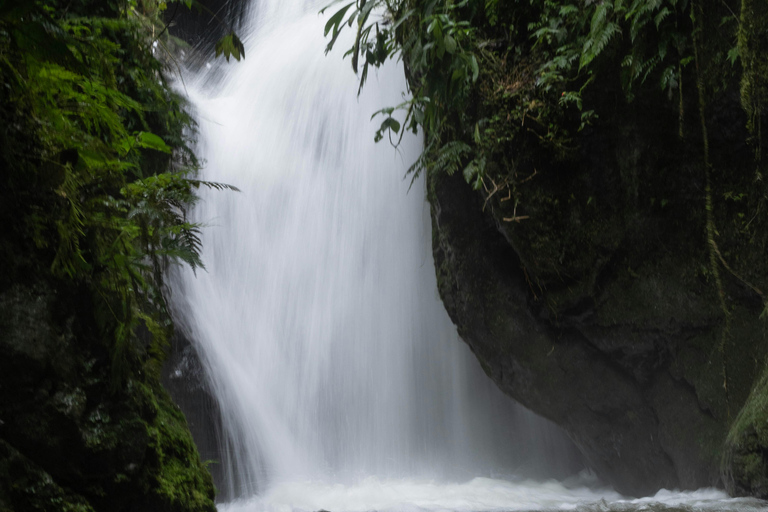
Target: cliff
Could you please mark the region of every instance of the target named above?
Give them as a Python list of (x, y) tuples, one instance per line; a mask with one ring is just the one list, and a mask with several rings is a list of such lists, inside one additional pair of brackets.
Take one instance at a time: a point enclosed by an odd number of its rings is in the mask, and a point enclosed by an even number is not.
[[(401, 129), (424, 133), (425, 150), (409, 172), (426, 174), (433, 227), (433, 247), (439, 290), (449, 315), (491, 379), (522, 404), (565, 428), (596, 472), (624, 494), (647, 495), (661, 488), (723, 486), (733, 495), (768, 496), (766, 337), (765, 333), (768, 229), (764, 123), (768, 101), (768, 5), (754, 0), (547, 2), (376, 0), (342, 8), (325, 25), (333, 46), (345, 25), (359, 24), (350, 59), (363, 85), (370, 69), (395, 56), (403, 60), (411, 94), (403, 104), (377, 112), (383, 117), (377, 137), (397, 142)], [(383, 22), (370, 14), (375, 6), (386, 12)]]
[[(567, 44), (565, 33), (547, 40), (543, 27), (580, 29), (558, 11), (525, 13), (516, 5), (481, 13), (463, 12), (485, 35), (498, 34), (499, 18), (527, 34), (536, 44), (513, 35), (491, 41), (479, 55), (481, 73), (460, 110), (448, 107), (445, 116), (470, 129), (443, 129), (441, 141), (458, 136), (478, 154), (462, 174), (427, 167), (433, 227), (433, 246), (440, 294), (453, 321), (491, 379), (508, 395), (565, 428), (597, 473), (623, 493), (645, 496), (659, 489), (723, 486), (733, 495), (768, 496), (768, 459), (766, 446), (766, 350), (764, 290), (768, 289), (766, 190), (759, 153), (763, 135), (754, 129), (766, 115), (760, 108), (746, 108), (744, 95), (755, 89), (748, 80), (764, 82), (765, 53), (755, 57), (756, 47), (765, 48), (765, 26), (751, 21), (765, 16), (765, 7), (731, 5), (741, 16), (739, 39), (743, 67), (726, 62), (721, 44), (734, 44), (737, 29), (714, 28), (720, 7), (701, 1), (677, 10), (674, 30), (689, 33), (678, 58), (667, 70), (676, 75), (673, 87), (661, 78), (626, 85), (626, 69), (642, 36), (628, 25), (601, 54), (584, 64), (587, 45), (582, 37), (575, 53), (582, 65), (562, 70), (562, 80), (549, 77), (561, 49), (541, 50)], [(664, 38), (662, 17), (643, 44), (655, 50)], [(583, 31), (595, 31), (601, 7), (596, 8)], [(616, 30), (622, 31), (622, 18), (615, 16)], [(525, 17), (534, 35), (523, 31)], [(579, 98), (568, 106), (575, 87)]]
[(184, 109), (183, 100), (170, 89), (158, 49), (162, 27), (159, 17), (165, 4), (152, 1), (116, 3), (79, 0), (71, 2), (0, 2), (0, 205), (0, 269), (0, 509), (4, 511), (154, 511), (199, 512), (215, 510), (213, 481), (197, 452), (183, 415), (160, 385), (160, 369), (172, 328), (164, 297), (164, 271), (176, 262), (199, 266), (197, 226), (186, 221), (185, 209), (195, 198), (194, 189), (205, 184), (192, 179), (197, 163), (187, 144), (194, 126)]

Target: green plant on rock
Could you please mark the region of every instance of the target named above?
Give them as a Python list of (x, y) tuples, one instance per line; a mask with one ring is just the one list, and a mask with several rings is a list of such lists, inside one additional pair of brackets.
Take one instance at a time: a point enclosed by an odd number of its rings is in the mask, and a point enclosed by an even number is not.
[[(456, 123), (451, 114), (457, 106), (467, 103), (480, 72), (475, 41), (475, 32), (465, 15), (471, 10), (470, 1), (432, 1), (423, 3), (383, 0), (358, 0), (343, 6), (331, 16), (325, 27), (325, 34), (332, 34), (326, 52), (333, 47), (342, 29), (356, 24), (355, 43), (344, 56), (351, 55), (353, 69), (360, 74), (360, 88), (364, 86), (370, 67), (378, 67), (391, 58), (402, 59), (407, 65), (411, 92), (410, 99), (397, 106), (385, 108), (375, 113), (384, 117), (376, 136), (378, 142), (388, 133), (389, 141), (397, 145), (403, 136), (402, 127), (416, 133), (421, 126), (425, 131), (427, 141), (425, 153), (409, 170), (417, 175), (423, 170), (435, 166), (452, 173), (456, 170), (466, 147), (457, 137), (454, 128), (461, 132), (461, 123)], [(395, 112), (403, 113), (402, 121), (394, 117)]]
[[(378, 67), (391, 57), (405, 62), (411, 97), (399, 106), (384, 108), (375, 114), (385, 116), (375, 137), (378, 142), (386, 133), (395, 145), (402, 138), (401, 125), (415, 132), (420, 127), (426, 134), (425, 151), (409, 171), (438, 170), (452, 173), (459, 169), (476, 189), (483, 188), (486, 167), (509, 141), (534, 137), (535, 142), (565, 157), (577, 148), (575, 135), (598, 117), (599, 104), (584, 97), (596, 78), (616, 72), (627, 100), (632, 101), (638, 89), (652, 80), (679, 104), (682, 130), (683, 104), (683, 69), (693, 60), (688, 0), (634, 0), (517, 2), (513, 8), (496, 1), (465, 0), (360, 0), (343, 5), (329, 19), (324, 32), (331, 37), (326, 50), (331, 50), (344, 27), (356, 28), (354, 44), (348, 51), (363, 88), (370, 66)], [(491, 96), (503, 101), (511, 117), (518, 119), (521, 130), (507, 127), (511, 120), (477, 113), (477, 104)], [(503, 84), (510, 66), (526, 71), (515, 84)], [(397, 111), (404, 113), (402, 121), (391, 116)], [(516, 165), (509, 163), (510, 181)], [(506, 180), (497, 171), (496, 182)]]
[[(45, 370), (45, 397), (52, 388), (53, 420), (43, 398), (14, 403), (18, 429), (6, 422), (2, 441), (18, 453), (0, 448), (0, 467), (9, 460), (35, 460), (35, 466), (20, 475), (14, 470), (0, 494), (12, 486), (12, 506), (27, 510), (156, 509), (214, 511), (214, 484), (200, 461), (184, 419), (160, 385), (160, 369), (172, 324), (166, 301), (165, 270), (176, 263), (202, 269), (200, 226), (186, 217), (200, 187), (234, 188), (195, 179), (199, 164), (190, 148), (195, 124), (185, 110), (185, 100), (170, 87), (176, 45), (161, 17), (167, 4), (157, 0), (96, 1), (92, 0), (0, 1), (0, 216), (6, 229), (0, 240), (0, 293), (5, 301), (17, 291), (37, 307), (20, 307), (21, 324), (40, 322), (44, 336), (19, 337), (21, 343), (33, 343)], [(243, 58), (244, 50), (234, 34), (220, 48), (223, 55)], [(18, 438), (25, 422), (35, 425), (26, 439), (54, 449), (32, 449)], [(11, 374), (1, 386), (35, 393), (37, 384), (17, 383)], [(62, 453), (72, 453), (73, 462), (62, 460)], [(22, 358), (18, 368), (34, 367)], [(58, 443), (69, 445), (65, 452), (57, 450)]]
[[(157, 369), (171, 325), (163, 295), (163, 270), (175, 261), (201, 269), (199, 226), (187, 220), (186, 211), (195, 201), (198, 187), (233, 188), (194, 179), (198, 164), (189, 147), (188, 129), (194, 124), (183, 109), (184, 100), (170, 90), (162, 63), (154, 57), (153, 46), (158, 39), (146, 30), (147, 19), (156, 20), (162, 6), (155, 2), (142, 2), (143, 15), (137, 16), (138, 2), (129, 2), (123, 17), (117, 9), (113, 17), (79, 17), (74, 13), (64, 16), (52, 6), (36, 2), (19, 4), (6, 0), (0, 1), (0, 72), (5, 121), (2, 136), (3, 162), (8, 171), (5, 215), (19, 214), (16, 237), (30, 237), (36, 249), (49, 254), (51, 275), (61, 279), (84, 283), (92, 289), (102, 315), (97, 315), (111, 345), (114, 386), (119, 387), (126, 377), (129, 359), (147, 356), (150, 366)], [(151, 342), (144, 348), (135, 333), (141, 324), (151, 333)]]
[[(357, 27), (354, 43), (348, 54), (364, 85), (369, 66), (379, 66), (390, 57), (403, 60), (411, 97), (403, 104), (378, 111), (384, 118), (376, 138), (389, 134), (391, 143), (398, 143), (402, 124), (412, 130), (424, 129), (424, 150), (410, 171), (462, 173), (466, 181), (482, 193), (486, 205), (504, 210), (499, 220), (516, 223), (530, 218), (516, 207), (525, 198), (521, 189), (532, 177), (546, 173), (545, 167), (567, 173), (568, 162), (579, 164), (582, 135), (601, 118), (629, 112), (633, 102), (639, 110), (652, 106), (677, 118), (677, 140), (670, 143), (695, 149), (699, 153), (698, 178), (705, 182), (700, 199), (705, 228), (703, 251), (706, 256), (725, 320), (724, 334), (718, 350), (725, 361), (724, 339), (728, 334), (729, 310), (723, 276), (729, 274), (764, 301), (763, 292), (728, 263), (729, 255), (717, 245), (726, 243), (715, 222), (724, 217), (712, 195), (715, 186), (742, 180), (709, 155), (711, 105), (723, 104), (730, 88), (740, 79), (742, 103), (747, 113), (756, 156), (757, 173), (739, 214), (754, 220), (765, 206), (762, 120), (765, 114), (767, 73), (768, 9), (765, 2), (749, 0), (559, 0), (504, 2), (493, 0), (362, 0), (346, 4), (331, 17), (326, 26), (332, 48), (344, 27)], [(592, 194), (578, 202), (572, 194), (568, 204), (585, 204), (596, 209)], [(575, 206), (571, 214), (586, 217), (593, 214)], [(728, 378), (723, 364), (723, 385), (727, 396)], [(398, 111), (404, 112), (404, 122), (391, 118)], [(554, 262), (555, 274), (563, 266)], [(540, 204), (550, 199), (537, 197)]]

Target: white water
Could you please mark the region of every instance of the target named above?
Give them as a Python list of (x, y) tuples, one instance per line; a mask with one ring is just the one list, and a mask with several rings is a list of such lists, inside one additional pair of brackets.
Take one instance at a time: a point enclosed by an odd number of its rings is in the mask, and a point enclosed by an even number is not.
[(429, 214), (422, 183), (402, 179), (405, 170), (421, 151), (417, 137), (406, 137), (398, 152), (385, 143), (374, 145), (371, 112), (400, 102), (405, 85), (395, 64), (370, 79), (361, 97), (356, 99), (357, 81), (340, 50), (324, 58), (323, 19), (316, 14), (323, 2), (260, 0), (252, 13), (245, 44), (248, 58), (237, 64), (216, 63), (195, 83), (186, 83), (200, 121), (199, 152), (207, 162), (201, 178), (236, 185), (242, 193), (206, 192), (194, 216), (210, 225), (204, 232), (204, 258), (208, 272), (184, 273), (175, 302), (206, 365), (224, 417), (228, 495), (243, 498), (225, 508), (230, 511), (283, 510), (528, 510), (540, 508), (571, 508), (605, 499), (618, 503), (621, 497), (608, 490), (593, 490), (580, 483), (535, 482), (518, 478), (544, 471), (561, 477), (574, 467), (572, 447), (559, 430), (512, 403), (491, 384), (456, 333), (437, 296), (430, 246)]

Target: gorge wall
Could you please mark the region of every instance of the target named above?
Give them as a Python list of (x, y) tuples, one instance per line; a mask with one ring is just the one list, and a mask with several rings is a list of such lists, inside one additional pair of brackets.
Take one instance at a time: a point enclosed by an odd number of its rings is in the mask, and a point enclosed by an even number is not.
[[(565, 428), (599, 475), (623, 493), (645, 496), (661, 488), (724, 486), (731, 494), (767, 496), (768, 464), (766, 437), (766, 332), (763, 291), (768, 284), (766, 190), (751, 133), (739, 94), (739, 71), (723, 73), (717, 86), (699, 80), (692, 68), (679, 75), (680, 84), (667, 92), (651, 86), (637, 90), (629, 102), (625, 90), (609, 71), (618, 69), (624, 39), (603, 57), (599, 74), (582, 97), (599, 115), (588, 127), (572, 131), (565, 150), (542, 141), (553, 132), (535, 116), (543, 72), (513, 50), (515, 41), (496, 39), (479, 61), (490, 70), (482, 73), (466, 111), (447, 113), (470, 127), (492, 124), (498, 138), (487, 158), (485, 175), (471, 186), (461, 173), (430, 172), (428, 178), (433, 227), (433, 244), (440, 294), (453, 321), (489, 376), (510, 396)], [(514, 123), (524, 127), (505, 140), (498, 133)], [(477, 15), (475, 22), (486, 34), (494, 33), (487, 19)], [(712, 4), (704, 2), (704, 16), (715, 16)], [(481, 146), (482, 131), (475, 128), (474, 145)], [(532, 115), (519, 114), (522, 105), (531, 105)]]
[(213, 512), (215, 491), (211, 476), (200, 458), (183, 415), (160, 384), (160, 367), (172, 328), (164, 297), (163, 273), (180, 258), (195, 262), (194, 227), (185, 221), (184, 210), (197, 184), (184, 179), (197, 165), (187, 145), (191, 123), (181, 99), (169, 86), (163, 56), (154, 51), (162, 30), (160, 16), (166, 3), (152, 2), (3, 2), (0, 14), (0, 222), (4, 227), (0, 244), (0, 511), (134, 511)]

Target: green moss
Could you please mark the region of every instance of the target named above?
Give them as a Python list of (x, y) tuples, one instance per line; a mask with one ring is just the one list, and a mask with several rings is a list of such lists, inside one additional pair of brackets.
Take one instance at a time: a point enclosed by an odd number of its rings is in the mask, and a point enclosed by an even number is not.
[(54, 512), (94, 512), (94, 510), (83, 497), (69, 491), (56, 484), (51, 476), (4, 441), (0, 439), (0, 510), (4, 511)]
[(725, 483), (729, 493), (736, 495), (752, 495), (760, 497), (768, 497), (768, 366), (757, 384), (753, 389), (746, 403), (731, 426), (726, 442), (726, 448), (722, 469)]
[(753, 130), (759, 128), (753, 124), (768, 105), (768, 4), (762, 0), (742, 0), (741, 19), (739, 34), (739, 49), (742, 65), (744, 69), (741, 86), (741, 93), (742, 105), (750, 117)]
[(185, 417), (164, 391), (157, 392), (158, 406), (158, 413), (150, 429), (152, 440), (151, 446), (156, 450), (159, 467), (155, 476), (157, 484), (155, 492), (169, 506), (169, 510), (182, 510), (192, 512), (210, 512), (216, 510), (213, 501), (215, 491), (211, 475), (202, 463), (188, 429)]
[(197, 228), (188, 223), (179, 206), (192, 202), (196, 185), (169, 171), (192, 172), (197, 164), (188, 146), (193, 123), (183, 108), (184, 100), (168, 86), (164, 66), (153, 49), (164, 26), (159, 16), (166, 2), (143, 1), (140, 11), (127, 12), (136, 2), (46, 1), (24, 2), (0, 13), (0, 79), (0, 169), (0, 218), (8, 228), (0, 244), (0, 392), (0, 509), (78, 512), (99, 511), (193, 512), (214, 510), (212, 480), (201, 463), (183, 417), (158, 383), (163, 344), (172, 327), (163, 295), (162, 273), (169, 263), (154, 251), (161, 246), (193, 265), (200, 263), (197, 254), (189, 254), (180, 234), (197, 236)]

